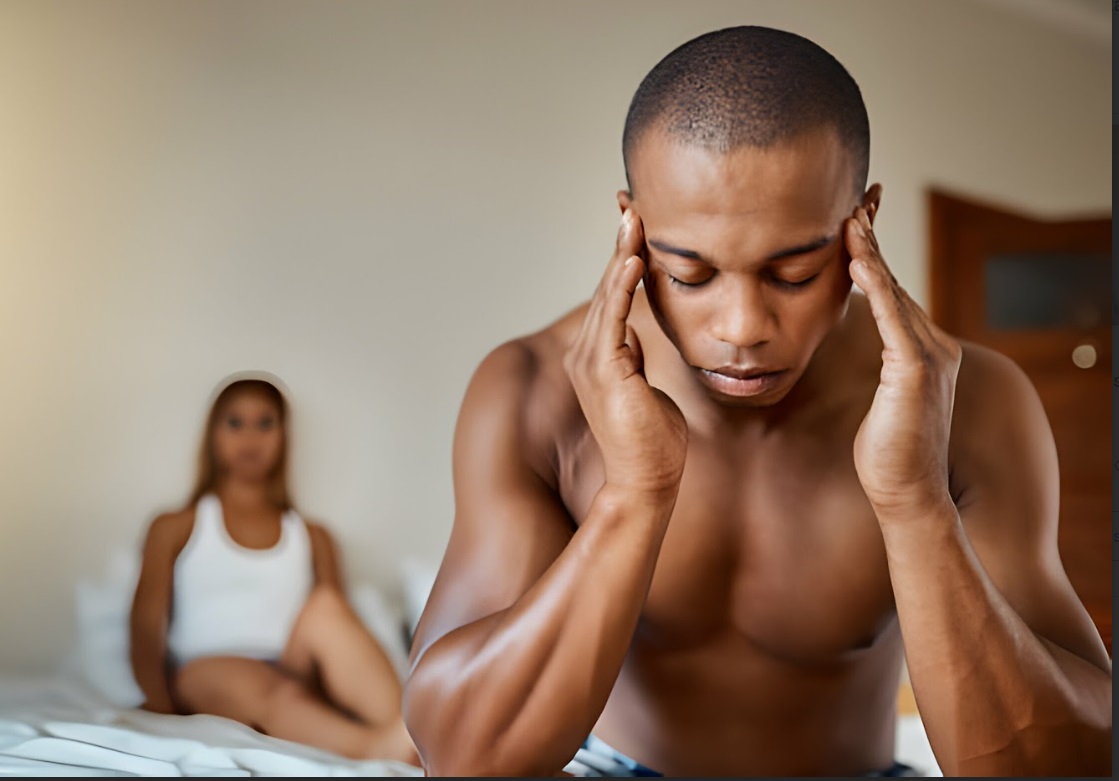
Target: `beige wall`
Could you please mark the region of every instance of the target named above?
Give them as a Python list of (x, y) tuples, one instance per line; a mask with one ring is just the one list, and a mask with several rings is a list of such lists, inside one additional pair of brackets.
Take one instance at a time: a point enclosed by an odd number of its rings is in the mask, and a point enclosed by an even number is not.
[(352, 575), (390, 587), (399, 556), (440, 554), (451, 522), (450, 441), (458, 404), (472, 368), (499, 341), (542, 325), (591, 293), (610, 248), (617, 217), (613, 193), (623, 183), (618, 140), (628, 100), (643, 74), (669, 49), (700, 32), (739, 23), (769, 24), (805, 34), (835, 53), (862, 85), (872, 124), (872, 178), (885, 184), (879, 236), (900, 279), (925, 301), (923, 188), (932, 183), (1049, 214), (1110, 209), (1110, 45), (1051, 28), (993, 3), (959, 0), (932, 2), (270, 2), (29, 2), (0, 5), (0, 670), (48, 669), (73, 641), (72, 592), (75, 579), (99, 571), (112, 548), (136, 544), (148, 519), (185, 498), (205, 400), (218, 379), (238, 369), (263, 368), (281, 375), (295, 395), (296, 490), (303, 508), (334, 525)]

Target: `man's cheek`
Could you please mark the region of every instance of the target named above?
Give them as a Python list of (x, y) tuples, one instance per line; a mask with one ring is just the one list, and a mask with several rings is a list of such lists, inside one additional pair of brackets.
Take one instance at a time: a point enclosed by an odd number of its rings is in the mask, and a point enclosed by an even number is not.
[(852, 283), (847, 272), (847, 265), (838, 268), (825, 285), (820, 286), (820, 293), (810, 302), (810, 311), (803, 313), (804, 333), (811, 334), (814, 341), (820, 340), (845, 317), (850, 298)]

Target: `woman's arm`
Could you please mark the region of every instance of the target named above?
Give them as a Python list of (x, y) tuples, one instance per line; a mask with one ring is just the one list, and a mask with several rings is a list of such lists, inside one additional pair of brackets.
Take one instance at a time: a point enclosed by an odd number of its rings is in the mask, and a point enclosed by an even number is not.
[(341, 594), (345, 594), (339, 556), (335, 542), (325, 526), (320, 523), (307, 522), (308, 529), (312, 551), (312, 558), (316, 585), (329, 585), (337, 589)]
[(193, 524), (193, 512), (188, 512), (159, 516), (151, 524), (143, 548), (141, 571), (132, 603), (130, 618), (130, 658), (135, 679), (145, 696), (144, 708), (155, 712), (174, 713), (175, 709), (168, 672), (167, 643), (175, 561), (190, 535)]

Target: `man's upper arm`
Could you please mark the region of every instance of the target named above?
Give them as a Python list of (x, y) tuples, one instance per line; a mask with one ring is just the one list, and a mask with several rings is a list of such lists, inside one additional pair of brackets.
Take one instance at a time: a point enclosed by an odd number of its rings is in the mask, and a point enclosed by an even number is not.
[(417, 628), (412, 654), (412, 664), (432, 644), (452, 630), (510, 607), (534, 584), (562, 552), (575, 528), (553, 489), (531, 464), (532, 435), (526, 429), (526, 413), (532, 409), (530, 396), (539, 371), (538, 358), (528, 347), (513, 341), (493, 351), (478, 368), (464, 397), (455, 434), (453, 469), (456, 508), (453, 529), (436, 581)]
[(953, 427), (953, 488), (964, 527), (977, 556), (1001, 594), (1036, 634), (1105, 670), (1111, 670), (1105, 647), (1068, 579), (1059, 556), (1057, 541), (1059, 486), (1057, 454), (1051, 430), (1040, 399), (1028, 377), (1012, 361), (992, 351), (968, 345), (961, 365)]

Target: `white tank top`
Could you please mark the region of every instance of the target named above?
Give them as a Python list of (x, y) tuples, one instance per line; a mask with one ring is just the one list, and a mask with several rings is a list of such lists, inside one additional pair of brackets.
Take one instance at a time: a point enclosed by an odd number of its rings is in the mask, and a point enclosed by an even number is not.
[(311, 546), (306, 523), (291, 509), (282, 516), (280, 542), (268, 549), (249, 549), (232, 540), (225, 525), (220, 500), (211, 493), (198, 500), (191, 536), (175, 562), (172, 612), (168, 640), (169, 651), (178, 666), (203, 656), (229, 655), (278, 661), (314, 582)]

